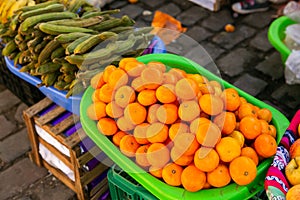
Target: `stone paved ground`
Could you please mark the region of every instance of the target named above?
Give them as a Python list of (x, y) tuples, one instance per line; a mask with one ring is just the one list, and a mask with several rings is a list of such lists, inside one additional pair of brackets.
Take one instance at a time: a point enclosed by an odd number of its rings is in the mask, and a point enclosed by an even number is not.
[[(199, 43), (209, 54), (217, 65), (222, 78), (252, 95), (278, 109), (290, 120), (300, 105), (300, 85), (285, 85), (283, 66), (279, 53), (272, 47), (267, 38), (268, 29), (279, 6), (274, 6), (268, 11), (263, 13), (246, 15), (233, 18), (230, 8), (224, 7), (218, 12), (212, 12), (185, 0), (167, 0), (153, 1), (141, 0), (136, 4), (128, 4), (125, 0), (113, 2), (105, 7), (105, 9), (121, 8), (121, 14), (127, 14), (136, 20), (138, 26), (150, 26), (154, 10), (160, 10), (169, 14), (181, 21), (188, 29), (186, 35)], [(29, 161), (28, 154), (30, 147), (25, 126), (21, 116), (22, 111), (27, 108), (25, 102), (13, 94), (17, 92), (8, 90), (7, 82), (2, 81), (0, 85), (0, 187), (0, 199), (37, 200), (63, 200), (76, 199), (76, 195), (43, 168), (39, 168)], [(186, 41), (181, 37), (167, 46), (167, 51), (189, 57), (202, 64), (215, 73), (219, 71), (204, 59), (198, 53), (202, 48)], [(233, 22), (236, 26), (236, 31), (232, 33), (223, 32), (224, 25)], [(145, 10), (151, 11), (152, 15), (142, 15)]]

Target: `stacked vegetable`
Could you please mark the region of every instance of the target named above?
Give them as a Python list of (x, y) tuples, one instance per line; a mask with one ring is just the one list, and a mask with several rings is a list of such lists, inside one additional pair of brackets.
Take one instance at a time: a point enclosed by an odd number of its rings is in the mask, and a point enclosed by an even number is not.
[(153, 37), (150, 27), (135, 30), (133, 26), (135, 21), (126, 15), (119, 17), (112, 16), (120, 11), (119, 9), (102, 11), (89, 4), (84, 0), (73, 0), (67, 5), (62, 4), (57, 0), (53, 0), (31, 6), (26, 6), (15, 11), (13, 16), (3, 26), (0, 30), (0, 37), (5, 46), (2, 52), (2, 56), (8, 56), (9, 59), (13, 60), (15, 66), (22, 65), (20, 72), (27, 72), (34, 76), (39, 76), (42, 81), (42, 85), (49, 86), (53, 86), (58, 89), (68, 91), (67, 96), (77, 93), (82, 92), (89, 82), (90, 78), (96, 73), (103, 70), (102, 66), (115, 62), (126, 56), (138, 56), (150, 42)]

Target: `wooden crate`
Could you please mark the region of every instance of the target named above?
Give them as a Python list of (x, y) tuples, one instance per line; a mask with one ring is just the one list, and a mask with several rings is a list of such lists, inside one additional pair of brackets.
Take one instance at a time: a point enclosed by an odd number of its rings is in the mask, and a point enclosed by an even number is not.
[[(45, 98), (29, 108), (22, 113), (28, 130), (28, 134), (32, 149), (29, 157), (36, 165), (47, 168), (51, 173), (76, 193), (79, 200), (91, 199), (92, 200), (98, 199), (103, 195), (108, 192), (108, 186), (106, 173), (113, 163), (108, 157), (104, 155), (104, 160), (94, 165), (93, 169), (87, 170), (86, 167), (89, 162), (95, 161), (95, 156), (105, 154), (95, 145), (86, 152), (82, 151), (83, 146), (82, 141), (88, 139), (83, 129), (79, 127), (74, 133), (69, 136), (65, 135), (66, 130), (78, 123), (80, 124), (79, 117), (67, 111), (63, 108), (54, 104), (49, 98)], [(69, 178), (62, 170), (50, 164), (45, 160), (44, 160), (39, 152), (41, 143), (44, 146), (62, 162), (71, 169), (74, 174), (74, 179)], [(45, 131), (69, 151), (69, 155), (66, 155), (54, 145), (43, 139), (37, 130), (36, 126)], [(66, 113), (70, 114), (60, 122), (54, 125), (53, 121)], [(102, 175), (106, 176), (103, 180), (94, 182)]]

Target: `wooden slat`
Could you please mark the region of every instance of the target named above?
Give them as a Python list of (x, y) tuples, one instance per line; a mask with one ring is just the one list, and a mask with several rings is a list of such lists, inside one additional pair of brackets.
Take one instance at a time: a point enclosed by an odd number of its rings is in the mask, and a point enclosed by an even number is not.
[(102, 195), (109, 189), (108, 184), (105, 185), (101, 188), (99, 189), (95, 195), (90, 198), (90, 200), (98, 200), (101, 196)]
[(63, 154), (58, 150), (54, 147), (45, 141), (41, 138), (39, 136), (39, 142), (42, 144), (57, 157), (67, 166), (73, 171), (74, 170), (74, 166), (72, 164), (70, 160), (70, 158)]
[(54, 133), (56, 135), (60, 134), (61, 133), (71, 126), (78, 122), (79, 121), (79, 117), (75, 115), (70, 115), (70, 116), (66, 118), (66, 119), (52, 127), (51, 127), (50, 131)]
[(108, 158), (107, 158), (102, 162), (104, 163), (100, 163), (92, 170), (87, 172), (80, 177), (82, 185), (86, 185), (91, 182), (94, 178), (101, 174), (106, 170), (113, 165), (113, 162)]
[(28, 117), (30, 117), (30, 118), (37, 114), (47, 107), (53, 103), (49, 98), (44, 98), (44, 99), (40, 101), (36, 104), (30, 107), (25, 111)]
[(86, 137), (86, 133), (82, 130), (84, 129), (80, 129), (78, 130), (74, 133), (68, 137), (66, 139), (65, 137), (64, 143), (71, 148), (75, 147), (77, 145)]
[(79, 157), (78, 157), (77, 161), (79, 166), (81, 167), (86, 164), (86, 163), (92, 159), (97, 155), (101, 153), (102, 151), (99, 147), (95, 146), (92, 148), (87, 152), (83, 154)]
[(64, 144), (65, 138), (65, 136), (63, 135), (58, 135), (52, 134), (54, 133), (50, 131), (51, 127), (49, 125), (45, 125), (40, 127), (44, 130), (45, 130), (45, 131), (59, 142), (67, 147), (68, 147), (68, 146)]
[(54, 119), (61, 114), (66, 111), (63, 107), (58, 106), (58, 107), (55, 108), (44, 115), (36, 119), (36, 123), (41, 126), (45, 125), (46, 124), (52, 120)]
[(45, 167), (46, 168), (57, 178), (61, 181), (68, 187), (76, 193), (77, 192), (73, 181), (68, 177), (60, 170), (54, 167), (49, 164), (44, 160), (42, 160), (42, 162)]
[(108, 187), (108, 180), (106, 176), (104, 179), (95, 186), (94, 185), (94, 189), (93, 187), (89, 194), (90, 196), (94, 196), (102, 187), (103, 189), (103, 186), (107, 185)]

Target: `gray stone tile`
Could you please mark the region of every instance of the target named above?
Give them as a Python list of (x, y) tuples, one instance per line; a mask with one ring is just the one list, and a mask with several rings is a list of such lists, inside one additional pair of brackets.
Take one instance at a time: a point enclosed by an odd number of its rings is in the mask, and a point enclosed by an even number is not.
[(120, 10), (122, 11), (114, 16), (119, 17), (120, 17), (124, 15), (127, 15), (133, 19), (137, 18), (143, 11), (143, 9), (139, 6), (135, 4), (130, 4), (128, 5), (127, 5)]
[(255, 48), (264, 52), (266, 52), (273, 48), (273, 47), (268, 40), (268, 30), (267, 28), (257, 34), (250, 42), (250, 46), (254, 47)]
[(21, 192), (31, 184), (38, 180), (47, 174), (47, 170), (44, 168), (40, 168), (33, 164), (29, 159), (30, 158), (24, 158), (13, 165), (4, 171), (0, 172), (0, 199), (6, 199), (11, 197)]
[(217, 59), (217, 58), (226, 51), (220, 47), (212, 43), (201, 43), (201, 46), (205, 49), (208, 54), (214, 61), (215, 63)]
[(147, 6), (151, 8), (156, 8), (164, 4), (166, 0), (155, 1), (143, 0), (139, 0)]
[(186, 1), (180, 0), (173, 0), (173, 2), (177, 4), (181, 9), (185, 10), (189, 8), (194, 5), (195, 5), (195, 4), (189, 1), (185, 0)]
[(170, 15), (174, 17), (176, 17), (181, 11), (181, 10), (176, 4), (172, 3), (167, 3), (169, 4), (164, 5), (158, 9), (160, 11)]
[(198, 42), (205, 40), (209, 37), (210, 37), (214, 34), (213, 33), (207, 30), (206, 29), (199, 26), (193, 26), (192, 28), (188, 29), (186, 33), (185, 34), (189, 36)]
[(119, 9), (123, 7), (128, 4), (128, 1), (124, 0), (119, 0), (117, 1), (113, 1), (109, 6), (110, 9)]
[(235, 86), (243, 90), (253, 96), (255, 96), (257, 95), (264, 90), (267, 85), (267, 82), (251, 75), (246, 73), (239, 77), (234, 83)]
[(16, 123), (8, 120), (7, 119), (4, 115), (0, 115), (0, 128), (1, 126), (0, 135), (0, 140), (1, 140), (9, 135), (17, 128)]
[(281, 59), (280, 55), (278, 52), (274, 52), (267, 58), (256, 66), (255, 69), (256, 69), (266, 75), (271, 77), (273, 81), (283, 77), (284, 75), (284, 66)]
[(0, 94), (0, 113), (1, 113), (7, 110), (10, 110), (12, 107), (21, 102), (19, 98), (14, 95), (10, 90), (7, 89), (3, 91)]
[(243, 23), (247, 24), (256, 28), (261, 28), (266, 27), (272, 22), (273, 18), (271, 16), (276, 14), (276, 11), (272, 10), (270, 10), (266, 12), (255, 13), (245, 16), (246, 17), (242, 20), (242, 24)]
[(300, 103), (300, 86), (299, 84), (295, 85), (290, 85), (284, 84), (276, 90), (271, 94), (272, 98), (284, 105), (288, 106), (290, 108), (295, 109), (299, 109)]
[(208, 17), (209, 14), (204, 9), (204, 8), (197, 6), (192, 6), (192, 7), (178, 15), (177, 19), (185, 26), (189, 27), (195, 24), (200, 20), (204, 18)]
[(6, 163), (8, 163), (14, 160), (19, 157), (25, 153), (29, 150), (30, 150), (30, 144), (27, 133), (27, 128), (26, 130), (25, 128), (20, 131), (10, 136), (4, 140), (0, 142), (0, 158)]
[(218, 31), (224, 30), (224, 26), (229, 23), (233, 23), (233, 19), (229, 10), (223, 9), (225, 10), (222, 10), (213, 15), (211, 15), (207, 18), (201, 22), (201, 25), (206, 28), (213, 31), (217, 32)]
[(256, 30), (250, 27), (249, 27), (242, 25), (238, 27), (237, 27), (236, 31), (231, 33), (230, 33), (223, 31), (213, 37), (212, 41), (227, 49), (230, 49), (243, 41), (248, 38), (252, 37), (256, 32)]
[(231, 77), (233, 77), (239, 75), (243, 72), (244, 72), (244, 67), (250, 64), (255, 58), (255, 54), (243, 48), (239, 48), (230, 52), (226, 55), (218, 60), (217, 59), (217, 64), (223, 73)]
[(19, 123), (20, 123), (24, 124), (23, 113), (23, 111), (27, 109), (28, 107), (25, 103), (21, 103), (17, 108), (17, 109), (14, 116), (15, 120)]

